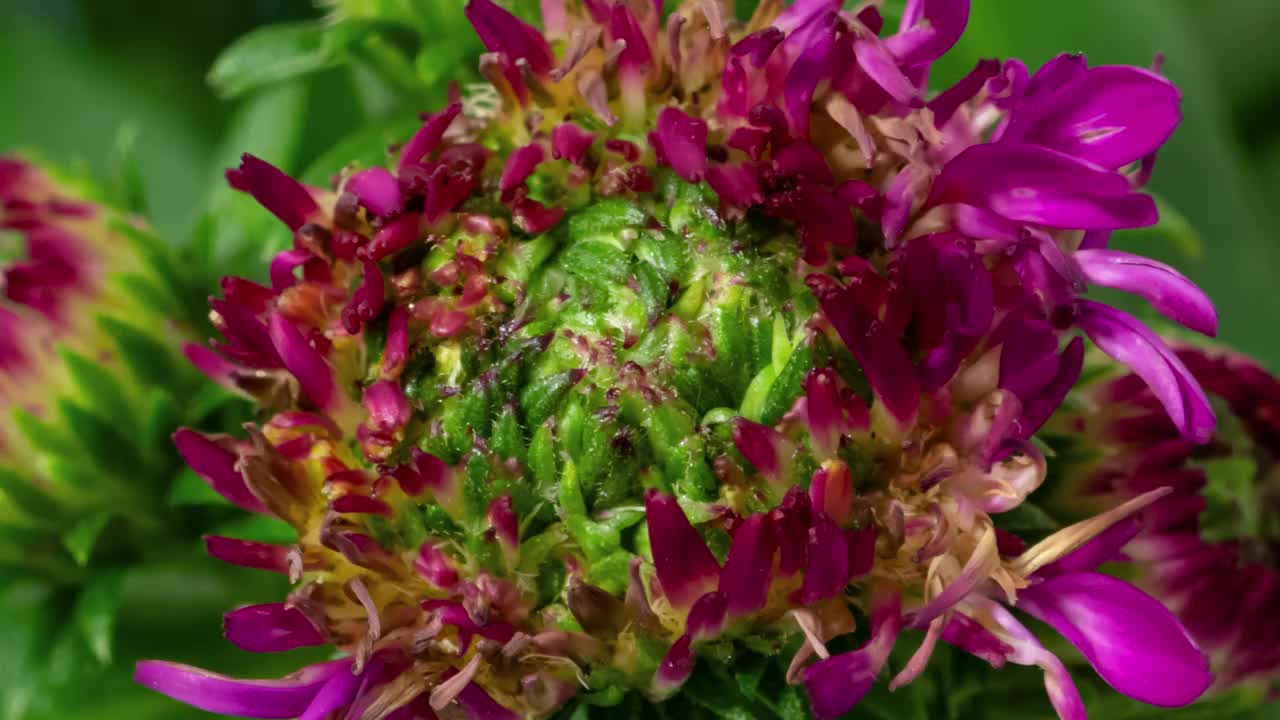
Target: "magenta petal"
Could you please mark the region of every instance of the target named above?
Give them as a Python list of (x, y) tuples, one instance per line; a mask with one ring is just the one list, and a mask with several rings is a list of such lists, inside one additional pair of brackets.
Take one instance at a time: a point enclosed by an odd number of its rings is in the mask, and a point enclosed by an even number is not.
[(1137, 517), (1130, 516), (1112, 525), (1076, 549), (1059, 559), (1039, 569), (1035, 574), (1037, 578), (1048, 578), (1060, 575), (1092, 571), (1104, 563), (1119, 559), (1123, 549), (1140, 531), (1142, 527)]
[(565, 159), (580, 165), (596, 139), (595, 135), (584, 130), (574, 123), (567, 121), (556, 126), (552, 132), (552, 153), (554, 159)]
[(742, 209), (751, 208), (763, 201), (763, 193), (756, 168), (744, 163), (735, 165), (716, 163), (707, 168), (706, 180), (724, 203)]
[(658, 697), (666, 697), (673, 693), (683, 685), (692, 674), (696, 659), (691, 646), (691, 637), (683, 634), (668, 651), (662, 660), (655, 675), (653, 683), (653, 690)]
[(243, 154), (240, 167), (226, 171), (227, 179), (233, 188), (250, 194), (264, 207), (288, 226), (291, 230), (296, 231), (319, 213), (319, 209), (307, 188), (274, 166), (250, 154)]
[(393, 511), (386, 501), (373, 497), (355, 494), (348, 494), (335, 499), (330, 506), (333, 512), (341, 514), (365, 514), (380, 515), (386, 517), (393, 517)]
[(408, 347), (408, 312), (403, 305), (396, 305), (391, 311), (388, 321), (387, 337), (384, 349), (382, 372), (384, 376), (398, 377), (407, 361)]
[(208, 712), (253, 718), (276, 719), (295, 718), (305, 712), (317, 694), (337, 673), (348, 672), (352, 661), (344, 659), (312, 665), (284, 678), (276, 680), (242, 680), (216, 674), (196, 667), (160, 661), (143, 661), (138, 663), (134, 676), (135, 682), (179, 701)]
[(527, 60), (535, 73), (541, 75), (550, 71), (555, 63), (555, 58), (545, 39), (537, 29), (525, 23), (513, 14), (490, 0), (468, 0), (464, 13), (489, 51), (506, 54), (513, 61), (519, 59)]
[(1107, 168), (1121, 168), (1154, 152), (1169, 138), (1180, 119), (1180, 93), (1172, 83), (1153, 72), (1132, 66), (1101, 66), (1087, 70), (1053, 92), (1041, 93), (1016, 108), (1002, 139), (1046, 146)]
[(812, 665), (804, 670), (804, 684), (809, 697), (814, 716), (820, 720), (832, 720), (848, 713), (863, 699), (874, 683), (877, 669), (872, 669), (870, 659), (865, 651), (854, 651), (833, 656)]
[(267, 327), (256, 316), (256, 312), (250, 308), (230, 300), (210, 299), (210, 306), (222, 320), (220, 329), (230, 343), (225, 347), (228, 352), (237, 351), (233, 359), (258, 367), (269, 368), (282, 367), (281, 359), (272, 344)]
[(508, 494), (497, 498), (491, 503), (487, 513), (487, 517), (499, 543), (506, 547), (514, 549), (519, 545), (519, 522), (518, 517), (513, 507), (511, 498)]
[(1048, 148), (1000, 142), (969, 147), (947, 163), (935, 181), (928, 206), (957, 203), (987, 209), (1006, 219), (1054, 228), (1089, 229), (1112, 229), (1142, 227), (1154, 224), (1159, 219), (1154, 203), (1149, 196), (1131, 191), (1128, 180), (1123, 175)]
[(291, 321), (277, 312), (270, 317), (269, 329), (272, 342), (288, 370), (298, 381), (303, 391), (314, 404), (321, 408), (328, 408), (337, 396), (333, 372), (322, 354), (308, 343), (302, 334)]
[(903, 11), (898, 33), (885, 41), (890, 51), (906, 66), (918, 65), (931, 62), (940, 57), (959, 40), (967, 24), (970, 10), (970, 0), (909, 0)]
[(732, 435), (736, 448), (757, 471), (768, 478), (775, 484), (785, 481), (786, 470), (790, 467), (795, 447), (783, 434), (772, 428), (740, 417), (733, 421)]
[(958, 82), (929, 101), (927, 106), (933, 112), (935, 126), (941, 128), (945, 126), (960, 107), (972, 99), (980, 92), (990, 79), (997, 76), (1001, 69), (1000, 61), (993, 59), (981, 59), (973, 70)]
[(323, 686), (298, 720), (328, 720), (334, 712), (349, 705), (355, 698), (362, 684), (367, 678), (348, 670), (337, 673)]
[[(228, 387), (232, 385), (232, 377), (239, 369), (237, 365), (227, 360), (211, 349), (205, 346), (189, 342), (183, 344), (182, 351), (185, 357), (204, 375), (218, 384)], [(0, 328), (1, 332), (9, 328)]]
[(646, 496), (646, 518), (655, 571), (664, 593), (673, 607), (679, 609), (686, 608), (705, 593), (715, 588), (721, 568), (702, 538), (689, 522), (675, 498), (650, 489)]
[(521, 185), (533, 174), (537, 167), (545, 158), (545, 152), (542, 146), (534, 142), (516, 149), (509, 155), (503, 169), (499, 183), (499, 189), (505, 193)]
[(741, 616), (750, 614), (762, 608), (767, 600), (774, 567), (774, 556), (778, 546), (778, 540), (768, 514), (757, 514), (748, 518), (736, 529), (724, 567), (720, 575), (718, 588), (728, 599), (728, 610), (731, 616)]
[(422, 578), (440, 588), (451, 588), (458, 582), (459, 576), (450, 557), (431, 542), (424, 542), (414, 562), (414, 568)]
[(421, 223), (423, 216), (416, 212), (407, 212), (400, 215), (396, 219), (380, 228), (369, 243), (360, 249), (358, 255), (363, 261), (376, 262), (392, 255), (408, 247), (418, 240)]
[(706, 146), (708, 127), (705, 121), (691, 117), (678, 108), (666, 107), (658, 114), (656, 136), (660, 144), (663, 157), (683, 180), (694, 183), (700, 182), (707, 168)]
[(357, 334), (363, 325), (378, 316), (385, 306), (385, 278), (376, 262), (363, 261), (362, 282), (352, 295), (350, 301), (342, 310), (341, 319), (347, 332), (353, 335)]
[(1170, 418), (1187, 439), (1205, 443), (1216, 429), (1216, 419), (1205, 393), (1195, 378), (1172, 350), (1152, 331), (1131, 315), (1097, 302), (1080, 300), (1078, 323), (1101, 350), (1128, 367), (1145, 380), (1164, 407)]
[(225, 562), (244, 567), (265, 570), (282, 574), (289, 574), (289, 548), (277, 545), (214, 535), (204, 537), (207, 552), (210, 556)]
[(1083, 369), (1084, 345), (1082, 338), (1076, 337), (1070, 341), (1058, 360), (1057, 370), (1046, 386), (1036, 396), (1022, 401), (1022, 415), (1014, 423), (1013, 430), (1014, 436), (1023, 439), (1029, 439), (1049, 418), (1060, 406), (1078, 379)]
[(824, 368), (810, 373), (805, 382), (806, 403), (805, 408), (812, 443), (815, 449), (828, 456), (834, 455), (839, 446), (842, 437), (848, 428), (841, 401), (839, 381), (835, 371), (829, 368)]
[(1211, 337), (1217, 335), (1218, 317), (1211, 300), (1190, 280), (1173, 268), (1163, 263), (1140, 256), (1116, 250), (1095, 249), (1078, 251), (1073, 255), (1088, 282), (1136, 294), (1144, 298), (1169, 319)]
[(878, 535), (878, 530), (876, 526), (871, 525), (861, 529), (851, 529), (845, 531), (845, 542), (849, 557), (848, 566), (851, 579), (856, 579), (870, 573), (874, 564), (876, 543)]
[(370, 213), (379, 217), (385, 218), (401, 211), (404, 205), (404, 200), (398, 181), (386, 168), (374, 167), (357, 172), (347, 180), (343, 190), (353, 193), (364, 208)]
[(853, 43), (856, 60), (865, 73), (891, 97), (898, 102), (911, 106), (919, 106), (923, 104), (919, 90), (902, 71), (895, 58), (891, 55), (886, 46), (874, 38), (862, 38)]
[(721, 633), (728, 617), (729, 600), (723, 592), (718, 591), (705, 594), (696, 601), (690, 609), (686, 622), (685, 632), (693, 641), (697, 641), (714, 638)]
[(470, 720), (521, 720), (519, 715), (502, 705), (488, 694), (477, 682), (471, 682), (459, 693), (455, 701), (459, 705)]
[(273, 291), (277, 292), (293, 286), (297, 281), (293, 271), (313, 257), (312, 253), (305, 249), (293, 249), (276, 254), (270, 264), (269, 274)]
[(777, 18), (774, 25), (785, 32), (791, 32), (822, 14), (839, 11), (842, 4), (841, 0), (796, 0), (793, 4), (781, 13)]
[(238, 458), (236, 454), (202, 433), (182, 427), (174, 433), (173, 440), (180, 454), (193, 471), (208, 483), (218, 493), (234, 504), (251, 512), (266, 513), (267, 509), (260, 499), (250, 491), (236, 465)]
[(1213, 679), (1207, 659), (1189, 640), (1185, 630), (1173, 615), (1152, 597), (1126, 582), (1097, 573), (1075, 573), (1052, 578), (1020, 591), (1018, 607), (1050, 625), (1079, 649), (1103, 678), (1120, 692), (1145, 703), (1165, 707), (1179, 707), (1194, 701), (1209, 687)]
[(1063, 53), (1053, 58), (1040, 67), (1029, 80), (1024, 89), (1025, 95), (1031, 97), (1052, 95), (1069, 84), (1083, 77), (1087, 69), (1087, 59), (1083, 54), (1075, 53)]
[(254, 652), (279, 652), (298, 648), (325, 644), (325, 639), (309, 618), (300, 610), (282, 603), (270, 603), (243, 607), (228, 613), (223, 617), (226, 636), (231, 643), (242, 649)]
[(966, 616), (956, 612), (948, 619), (941, 636), (944, 641), (981, 659), (996, 668), (1002, 667), (1009, 655), (1013, 652), (1013, 648), (996, 637), (983, 626)]
[(417, 165), (440, 144), (444, 134), (461, 112), (462, 104), (454, 102), (436, 114), (431, 115), (403, 148), (397, 166), (397, 174), (403, 177), (410, 168)]
[(816, 26), (812, 32), (816, 36), (814, 42), (806, 46), (786, 75), (783, 87), (783, 102), (788, 122), (795, 137), (801, 140), (807, 140), (809, 135), (809, 119), (813, 96), (819, 84), (832, 73), (831, 58), (834, 50), (835, 39), (830, 27), (834, 20), (834, 16), (828, 20), (815, 20)]
[(824, 315), (848, 346), (869, 379), (877, 398), (894, 417), (905, 423), (913, 418), (919, 406), (920, 389), (911, 358), (891, 329), (872, 315), (871, 309), (859, 307), (858, 302), (846, 288), (842, 288), (828, 276), (815, 274), (807, 277), (807, 282), (818, 299)]
[(397, 382), (384, 380), (371, 385), (365, 392), (363, 402), (365, 408), (369, 414), (369, 424), (376, 430), (384, 432), (394, 431), (404, 427), (411, 417), (411, 410), (407, 398)]
[(825, 514), (819, 514), (810, 530), (808, 550), (808, 565), (805, 572), (801, 593), (801, 603), (810, 604), (841, 594), (850, 577), (849, 556), (845, 536), (837, 524)]

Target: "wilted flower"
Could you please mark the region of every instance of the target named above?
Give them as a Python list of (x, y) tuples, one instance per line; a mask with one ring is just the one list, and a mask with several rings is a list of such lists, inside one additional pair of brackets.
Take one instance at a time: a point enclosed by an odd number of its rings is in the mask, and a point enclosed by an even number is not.
[[(488, 50), (479, 68), (491, 85), (430, 115), (389, 166), (349, 170), (327, 191), (304, 186), (251, 155), (227, 176), (294, 230), (295, 245), (271, 262), (271, 287), (229, 277), (212, 310), (223, 341), (188, 353), (215, 379), (255, 397), (273, 413), (244, 440), (182, 431), (175, 440), (193, 468), (236, 504), (285, 519), (299, 532), (292, 548), (210, 538), (219, 558), (287, 574), (300, 585), (285, 602), (236, 610), (226, 617), (231, 642), (263, 652), (334, 643), (345, 657), (279, 681), (238, 681), (158, 661), (139, 666), (138, 681), (206, 710), (262, 717), (545, 717), (571, 700), (610, 705), (632, 689), (659, 701), (678, 692), (702, 657), (723, 657), (736, 645), (778, 654), (802, 637), (787, 678), (808, 690), (815, 716), (839, 717), (870, 689), (903, 629), (926, 630), (924, 644), (891, 684), (912, 682), (941, 638), (989, 661), (1042, 666), (1053, 705), (1065, 719), (1084, 715), (1066, 668), (1009, 611), (1018, 608), (1054, 626), (1120, 691), (1151, 704), (1185, 705), (1211, 683), (1207, 662), (1169, 612), (1134, 586), (1092, 571), (1124, 544), (1128, 517), (1161, 498), (1157, 489), (1027, 547), (991, 519), (1016, 507), (1045, 480), (1046, 460), (1030, 440), (1079, 377), (1084, 333), (1151, 383), (1173, 423), (1190, 441), (1207, 439), (1215, 423), (1205, 396), (1180, 360), (1134, 317), (1082, 296), (1090, 283), (1136, 292), (1188, 327), (1212, 334), (1217, 319), (1204, 294), (1168, 266), (1105, 248), (1109, 231), (1155, 223), (1154, 202), (1136, 189), (1178, 119), (1178, 91), (1156, 74), (1131, 67), (1088, 67), (1081, 56), (1060, 56), (1032, 76), (1019, 61), (985, 61), (957, 85), (927, 99), (928, 66), (959, 38), (969, 14), (964, 0), (909, 2), (898, 33), (886, 37), (875, 5), (844, 12), (839, 1), (767, 2), (742, 26), (714, 0), (683, 3), (664, 23), (659, 4), (618, 0), (544, 1), (545, 35), (488, 0), (471, 0), (465, 11)], [(833, 655), (827, 643), (854, 630), (858, 615), (871, 621), (863, 648)]]
[(1161, 410), (1151, 390), (1131, 374), (1111, 377), (1079, 393), (1083, 404), (1055, 418), (1061, 430), (1084, 436), (1085, 462), (1072, 470), (1072, 486), (1096, 502), (1115, 502), (1164, 486), (1172, 491), (1142, 512), (1140, 532), (1122, 557), (1135, 565), (1143, 586), (1173, 609), (1199, 645), (1211, 653), (1219, 687), (1248, 682), (1273, 682), (1280, 671), (1280, 645), (1273, 616), (1280, 610), (1280, 526), (1280, 488), (1277, 484), (1276, 463), (1280, 450), (1280, 381), (1250, 359), (1229, 352), (1182, 346), (1176, 354), (1206, 390), (1223, 420), (1209, 444), (1195, 445), (1180, 437)]

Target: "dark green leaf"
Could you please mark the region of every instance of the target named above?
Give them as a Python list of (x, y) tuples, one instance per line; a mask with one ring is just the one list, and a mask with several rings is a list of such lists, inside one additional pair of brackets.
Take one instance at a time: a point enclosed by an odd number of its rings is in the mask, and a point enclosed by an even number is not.
[(283, 521), (276, 518), (262, 515), (252, 515), (223, 524), (215, 528), (211, 533), (235, 538), (275, 544), (292, 544), (299, 540), (295, 529)]
[(91, 515), (80, 520), (63, 537), (63, 543), (77, 564), (83, 567), (87, 566), (92, 555), (93, 549), (99, 537), (111, 519), (112, 515), (109, 511)]
[(87, 402), (89, 409), (108, 417), (126, 417), (132, 414), (132, 405), (116, 377), (100, 364), (91, 360), (76, 352), (63, 348), (59, 354), (79, 397)]
[(113, 181), (111, 188), (114, 203), (119, 207), (132, 213), (142, 214), (146, 212), (146, 199), (144, 183), (137, 156), (137, 143), (138, 127), (131, 123), (120, 127), (116, 134), (111, 162)]
[(327, 183), (332, 176), (348, 166), (366, 167), (385, 166), (389, 158), (388, 147), (407, 141), (423, 124), (415, 111), (396, 114), (386, 119), (367, 124), (323, 153), (310, 164), (301, 176), (303, 181), (315, 184)]
[(160, 388), (151, 388), (148, 394), (142, 426), (142, 437), (144, 449), (150, 454), (173, 457), (173, 448), (171, 438), (172, 433), (181, 425), (183, 420), (182, 411), (174, 397)]
[(176, 392), (183, 392), (182, 381), (192, 379), (194, 371), (179, 362), (176, 351), (148, 333), (113, 317), (103, 316), (97, 319), (99, 326), (112, 338), (121, 357), (137, 382), (145, 386), (152, 386), (160, 383)]
[(170, 506), (215, 506), (228, 507), (233, 506), (230, 502), (211, 487), (208, 482), (201, 478), (188, 468), (183, 468), (169, 488), (166, 501)]
[(112, 636), (119, 603), (123, 575), (116, 571), (98, 574), (81, 592), (73, 614), (76, 624), (94, 656), (104, 665), (110, 662), (112, 655)]
[(301, 22), (260, 27), (240, 37), (219, 55), (209, 72), (208, 83), (222, 96), (232, 98), (257, 88), (278, 83), (335, 66), (347, 48), (375, 29), (386, 24), (381, 21), (345, 21), (335, 28), (323, 21)]
[(776, 424), (800, 396), (803, 391), (803, 380), (813, 368), (812, 351), (806, 344), (793, 349), (785, 366), (770, 386), (764, 400), (760, 422), (766, 425)]
[(90, 464), (96, 465), (121, 477), (135, 477), (144, 466), (136, 445), (120, 426), (104, 419), (63, 398), (58, 404), (59, 410), (79, 445), (88, 455)]
[(1024, 501), (1010, 511), (993, 516), (996, 527), (1017, 534), (1044, 534), (1052, 532), (1060, 528), (1061, 524), (1054, 519), (1049, 513), (1037, 505), (1029, 501)]
[(12, 505), (25, 514), (30, 521), (42, 525), (48, 524), (54, 521), (62, 514), (57, 501), (17, 472), (4, 466), (0, 466), (0, 495), (6, 498)]

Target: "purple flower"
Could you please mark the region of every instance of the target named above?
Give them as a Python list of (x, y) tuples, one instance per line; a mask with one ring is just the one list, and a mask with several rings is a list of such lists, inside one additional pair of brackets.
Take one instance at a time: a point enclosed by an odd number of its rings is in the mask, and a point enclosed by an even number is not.
[(1131, 368), (1148, 383), (1152, 391), (1164, 406), (1171, 420), (1188, 438), (1201, 442), (1206, 442), (1215, 430), (1215, 417), (1207, 397), (1195, 378), (1177, 356), (1151, 331), (1126, 313), (1092, 301), (1080, 301), (1079, 324), (1096, 344), (1106, 353)]
[(138, 664), (134, 677), (137, 682), (207, 712), (238, 715), (255, 718), (297, 718), (308, 712), (313, 703), (330, 704), (323, 696), (325, 689), (352, 682), (339, 679), (351, 675), (351, 660), (336, 660), (304, 668), (291, 676), (278, 680), (237, 680), (185, 665), (156, 661), (145, 661)]
[[(1210, 654), (1220, 688), (1274, 677), (1280, 664), (1269, 619), (1280, 598), (1280, 573), (1266, 562), (1267, 530), (1258, 520), (1273, 509), (1275, 500), (1257, 480), (1265, 477), (1280, 439), (1276, 408), (1280, 406), (1280, 384), (1272, 374), (1244, 356), (1180, 345), (1175, 356), (1230, 416), (1211, 436), (1206, 464), (1206, 449), (1187, 441), (1166, 415), (1156, 393), (1136, 373), (1114, 375), (1081, 393), (1087, 404), (1078, 410), (1064, 411), (1054, 422), (1075, 423), (1084, 428), (1090, 445), (1100, 450), (1098, 461), (1070, 469), (1072, 486), (1079, 489), (1079, 503), (1111, 503), (1161, 487), (1172, 491), (1144, 512), (1141, 525), (1135, 524), (1129, 534), (1137, 536), (1115, 560), (1131, 563), (1143, 588), (1173, 609), (1196, 643)], [(1226, 472), (1244, 481), (1232, 485)]]
[[(269, 419), (243, 443), (185, 433), (178, 441), (196, 472), (241, 505), (280, 516), (300, 531), (298, 551), (211, 541), (210, 550), (240, 564), (287, 572), (298, 585), (285, 603), (231, 614), (235, 642), (265, 650), (332, 640), (352, 665), (304, 698), (311, 717), (334, 712), (543, 718), (559, 711), (584, 676), (594, 692), (640, 691), (660, 700), (680, 691), (703, 655), (768, 638), (801, 638), (786, 677), (805, 688), (819, 718), (852, 710), (877, 680), (903, 630), (923, 630), (924, 639), (889, 684), (894, 690), (921, 677), (939, 640), (954, 644), (997, 666), (1009, 661), (1043, 667), (1050, 700), (1064, 718), (1084, 712), (1066, 668), (1012, 614), (1024, 610), (1054, 626), (1121, 692), (1161, 705), (1189, 703), (1210, 681), (1203, 659), (1172, 616), (1135, 587), (1093, 572), (1133, 512), (1175, 524), (1197, 507), (1146, 493), (1031, 545), (996, 527), (1046, 481), (1052, 461), (1033, 438), (1081, 379), (1087, 338), (1150, 384), (1149, 406), (1188, 440), (1206, 440), (1215, 423), (1208, 401), (1179, 357), (1137, 321), (1086, 296), (1091, 284), (1135, 293), (1174, 320), (1211, 335), (1217, 318), (1205, 295), (1169, 266), (1105, 248), (1110, 231), (1156, 223), (1156, 203), (1142, 191), (1153, 155), (1178, 123), (1178, 91), (1153, 73), (1059, 56), (1032, 75), (1020, 61), (984, 60), (954, 86), (929, 95), (929, 67), (959, 40), (971, 8), (964, 0), (911, 0), (894, 31), (873, 4), (854, 14), (834, 0), (767, 5), (745, 24), (727, 23), (717, 2), (690, 2), (665, 14), (660, 3), (595, 0), (542, 3), (552, 42), (491, 0), (471, 0), (464, 10), (488, 50), (479, 67), (495, 93), (427, 115), (391, 169), (358, 169), (333, 197), (301, 186), (257, 160), (232, 176), (292, 228), (295, 243), (272, 262), (271, 288), (235, 279), (212, 304), (221, 342), (191, 354), (208, 374), (259, 401)], [(834, 654), (826, 645), (854, 631), (857, 614), (871, 618), (868, 641), (853, 651)], [(1173, 690), (1152, 682), (1162, 673), (1179, 678)]]

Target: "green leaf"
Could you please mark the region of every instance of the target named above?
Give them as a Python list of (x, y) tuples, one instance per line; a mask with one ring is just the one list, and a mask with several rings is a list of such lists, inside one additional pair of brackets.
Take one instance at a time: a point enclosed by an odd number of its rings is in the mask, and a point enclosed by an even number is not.
[(136, 445), (122, 430), (120, 426), (104, 419), (65, 399), (58, 401), (59, 410), (81, 448), (89, 454), (89, 462), (122, 477), (135, 477), (144, 466)]
[(24, 408), (14, 407), (9, 412), (14, 427), (18, 429), (22, 436), (35, 450), (52, 455), (72, 456), (78, 454), (78, 449), (73, 441), (59, 428), (42, 420)]
[(564, 267), (572, 274), (589, 282), (595, 283), (599, 282), (620, 283), (627, 277), (629, 269), (629, 258), (612, 243), (596, 241), (582, 241), (573, 245), (562, 254), (561, 259)]
[(63, 543), (78, 565), (82, 567), (87, 567), (98, 539), (112, 517), (111, 512), (100, 512), (85, 518), (76, 523), (63, 537)]
[(150, 454), (173, 458), (173, 449), (171, 436), (174, 431), (183, 421), (182, 411), (174, 397), (160, 388), (151, 388), (148, 394), (141, 435), (144, 448)]
[(327, 183), (331, 177), (349, 165), (361, 167), (386, 166), (389, 156), (388, 147), (405, 142), (421, 127), (422, 123), (415, 111), (396, 114), (386, 119), (365, 125), (324, 152), (309, 165), (301, 176), (302, 181), (314, 184)]
[(103, 574), (99, 574), (81, 592), (73, 614), (76, 624), (93, 654), (104, 666), (112, 660), (112, 635), (119, 604), (123, 576), (118, 570)]
[(4, 497), (26, 515), (32, 522), (44, 525), (54, 522), (62, 513), (57, 501), (17, 472), (4, 466), (0, 466), (0, 495)]
[(1203, 242), (1199, 233), (1188, 218), (1166, 199), (1153, 192), (1152, 196), (1159, 212), (1159, 222), (1152, 227), (1118, 232), (1116, 239), (1131, 246), (1154, 242), (1164, 242), (1170, 244), (1180, 254), (1188, 260), (1197, 261), (1203, 258)]
[(217, 492), (204, 480), (188, 468), (184, 468), (173, 481), (166, 497), (166, 502), (171, 506), (208, 506), (231, 507), (232, 503)]
[(1020, 504), (1008, 512), (995, 515), (993, 519), (998, 528), (1017, 534), (1046, 534), (1057, 530), (1062, 526), (1049, 513), (1034, 503), (1025, 500)]
[(570, 216), (567, 226), (570, 239), (577, 243), (594, 238), (607, 243), (616, 243), (618, 234), (622, 229), (642, 227), (648, 217), (645, 212), (633, 203), (621, 198), (609, 198), (597, 201), (581, 211)]
[(520, 406), (525, 415), (526, 425), (533, 427), (538, 426), (552, 414), (564, 396), (582, 377), (582, 371), (574, 369), (561, 371), (533, 381), (525, 389), (520, 396)]
[(175, 350), (147, 333), (113, 317), (103, 316), (98, 318), (98, 326), (112, 338), (121, 357), (136, 381), (145, 386), (154, 386), (158, 384), (169, 387), (176, 392), (182, 392), (181, 380), (194, 378), (193, 371), (184, 364), (179, 365)]
[(91, 360), (76, 352), (63, 348), (59, 354), (78, 395), (86, 401), (90, 409), (110, 417), (126, 417), (132, 414), (132, 405), (116, 377), (100, 364)]
[(0, 646), (0, 718), (7, 720), (21, 720), (38, 691), (40, 678), (38, 665), (47, 651), (48, 638), (56, 628), (56, 605), (51, 588), (27, 579), (16, 583), (6, 586), (0, 597), (0, 636), (5, 640)]
[(799, 346), (792, 351), (787, 362), (771, 385), (764, 399), (760, 414), (760, 422), (766, 425), (776, 424), (802, 394), (804, 377), (813, 369), (812, 351), (806, 346)]
[(223, 524), (213, 529), (210, 533), (241, 539), (274, 544), (292, 544), (297, 542), (298, 538), (296, 530), (285, 522), (276, 518), (262, 515), (251, 515)]
[(222, 97), (236, 97), (252, 90), (335, 67), (350, 48), (378, 29), (398, 26), (385, 20), (371, 19), (347, 19), (332, 25), (322, 21), (278, 24), (254, 29), (239, 38), (220, 54), (209, 71), (209, 83)]
[(137, 145), (138, 127), (131, 122), (120, 127), (116, 133), (111, 162), (113, 181), (110, 189), (113, 196), (113, 202), (119, 207), (132, 213), (145, 214), (147, 209), (144, 183), (137, 155)]

